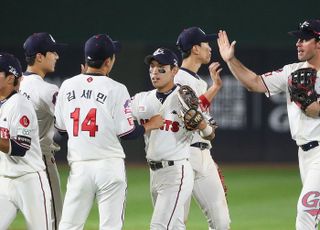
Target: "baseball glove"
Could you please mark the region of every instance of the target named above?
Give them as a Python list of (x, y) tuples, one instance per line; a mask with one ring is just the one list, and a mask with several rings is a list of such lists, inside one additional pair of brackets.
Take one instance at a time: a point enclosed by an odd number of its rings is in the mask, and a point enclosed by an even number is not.
[(183, 117), (184, 124), (186, 129), (190, 131), (197, 129), (200, 123), (204, 118), (202, 114), (200, 112), (193, 108), (192, 108), (187, 111), (186, 112)]
[(182, 85), (179, 90), (178, 93), (178, 97), (179, 101), (184, 109), (187, 110), (191, 109), (192, 108), (196, 110), (198, 109), (199, 105), (199, 99), (196, 94), (191, 87), (190, 87), (186, 85)]
[(200, 123), (204, 118), (201, 112), (198, 111), (199, 105), (199, 100), (196, 94), (191, 87), (190, 87), (186, 85), (182, 85), (178, 91), (178, 99), (181, 107), (180, 112), (180, 116), (182, 119), (184, 123), (186, 129), (190, 131), (197, 129)]
[(302, 68), (292, 72), (288, 79), (288, 90), (290, 95), (291, 101), (295, 102), (303, 111), (311, 104), (316, 101), (317, 101), (318, 95), (316, 91), (315, 90), (315, 84), (317, 76), (317, 72), (315, 69), (311, 68)]

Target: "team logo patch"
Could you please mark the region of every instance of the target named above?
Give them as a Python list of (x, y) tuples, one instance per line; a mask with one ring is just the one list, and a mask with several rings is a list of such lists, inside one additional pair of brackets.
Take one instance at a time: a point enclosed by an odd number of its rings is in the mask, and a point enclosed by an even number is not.
[(89, 83), (93, 81), (93, 79), (94, 78), (90, 77), (88, 78), (87, 79), (87, 80)]
[(312, 216), (318, 216), (320, 213), (320, 193), (317, 191), (310, 191), (303, 196), (302, 200), (302, 204), (305, 208), (305, 210), (304, 211), (308, 213)]
[(24, 127), (28, 127), (30, 123), (30, 122), (29, 118), (25, 115), (21, 117), (19, 121), (22, 126)]

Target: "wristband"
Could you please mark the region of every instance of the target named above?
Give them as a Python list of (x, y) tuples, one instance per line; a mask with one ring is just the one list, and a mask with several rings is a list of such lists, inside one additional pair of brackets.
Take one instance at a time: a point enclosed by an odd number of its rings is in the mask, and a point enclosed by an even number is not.
[(213, 129), (210, 125), (206, 125), (208, 126), (204, 129), (202, 130), (200, 130), (200, 136), (205, 137), (209, 136), (213, 131)]

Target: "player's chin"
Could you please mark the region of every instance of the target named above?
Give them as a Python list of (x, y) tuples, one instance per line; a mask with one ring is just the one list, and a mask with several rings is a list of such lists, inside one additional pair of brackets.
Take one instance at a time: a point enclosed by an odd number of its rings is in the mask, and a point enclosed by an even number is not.
[(210, 63), (211, 59), (211, 56), (209, 56), (204, 60), (203, 64), (207, 64)]
[(158, 81), (152, 81), (152, 84), (154, 88), (158, 88), (160, 85)]

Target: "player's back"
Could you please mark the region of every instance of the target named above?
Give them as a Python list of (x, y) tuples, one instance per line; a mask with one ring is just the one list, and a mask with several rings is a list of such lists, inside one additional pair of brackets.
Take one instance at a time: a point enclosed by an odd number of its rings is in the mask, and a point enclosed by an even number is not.
[(117, 157), (124, 158), (125, 156), (119, 140), (119, 137), (133, 130), (134, 126), (132, 120), (130, 105), (130, 96), (125, 86), (105, 76), (100, 76), (80, 74), (63, 82), (61, 86), (57, 100), (55, 115), (56, 115), (56, 127), (67, 131), (69, 136), (68, 145), (68, 161), (73, 161), (92, 160), (113, 157)]

